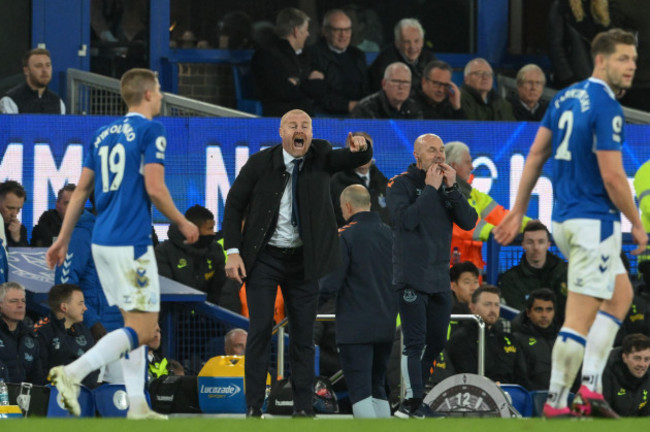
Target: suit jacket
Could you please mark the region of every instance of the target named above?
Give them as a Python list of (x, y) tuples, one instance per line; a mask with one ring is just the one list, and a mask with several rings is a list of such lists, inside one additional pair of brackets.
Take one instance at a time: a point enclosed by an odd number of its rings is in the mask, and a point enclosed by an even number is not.
[[(258, 253), (268, 242), (276, 226), (281, 199), (286, 185), (290, 178), (283, 161), (282, 144), (261, 151), (251, 156), (241, 170), (231, 188), (226, 201), (223, 220), (224, 249), (238, 248), (247, 270), (252, 270)], [(340, 264), (340, 257), (336, 221), (330, 195), (330, 176), (337, 171), (355, 168), (368, 162), (372, 157), (372, 150), (370, 146), (363, 152), (352, 153), (349, 149), (341, 149), (333, 150), (331, 144), (324, 140), (314, 139), (305, 157), (298, 182), (305, 280), (313, 280), (319, 278), (330, 272)], [(246, 221), (242, 231), (241, 222)]]

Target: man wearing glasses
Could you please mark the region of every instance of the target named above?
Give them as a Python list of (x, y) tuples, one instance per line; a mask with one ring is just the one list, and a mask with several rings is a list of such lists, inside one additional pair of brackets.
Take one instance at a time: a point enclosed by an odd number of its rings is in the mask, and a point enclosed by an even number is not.
[(516, 78), (517, 94), (514, 94), (508, 99), (512, 107), (513, 114), (518, 121), (541, 121), (545, 113), (548, 106), (548, 101), (541, 99), (546, 80), (543, 71), (536, 64), (527, 64), (518, 71)]
[(516, 121), (510, 103), (499, 96), (493, 88), (494, 76), (492, 69), (488, 62), (484, 59), (480, 58), (476, 58), (468, 62), (464, 70), (464, 84), (461, 90), (461, 104), (466, 117), (471, 120), (487, 120)]
[(451, 80), (452, 74), (452, 68), (448, 63), (438, 60), (434, 60), (425, 67), (421, 81), (421, 89), (415, 92), (414, 99), (418, 103), (423, 114), (423, 119), (466, 119), (461, 106), (461, 93), (455, 83)]
[(422, 119), (422, 113), (417, 103), (410, 97), (411, 85), (411, 71), (406, 64), (400, 62), (396, 62), (391, 64), (386, 68), (382, 82), (382, 89), (362, 99), (352, 112), (350, 116), (354, 118), (399, 119)]
[(325, 94), (316, 99), (317, 109), (330, 115), (347, 116), (354, 108), (361, 99), (369, 93), (365, 54), (359, 49), (350, 45), (352, 30), (352, 23), (349, 17), (340, 9), (334, 9), (327, 12), (324, 17), (322, 27), (323, 38), (309, 49), (312, 62), (312, 69), (324, 72), (326, 89)]

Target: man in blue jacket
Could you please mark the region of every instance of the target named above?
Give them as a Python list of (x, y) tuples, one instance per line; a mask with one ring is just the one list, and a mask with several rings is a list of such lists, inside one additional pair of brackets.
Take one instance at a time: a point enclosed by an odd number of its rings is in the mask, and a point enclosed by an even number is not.
[(386, 371), (393, 343), (397, 310), (397, 295), (392, 286), (391, 252), (392, 242), (390, 228), (382, 222), (378, 213), (370, 211), (370, 194), (363, 185), (350, 185), (340, 195), (340, 207), (348, 224), (338, 230), (343, 264), (321, 282), (321, 292), (336, 292), (336, 340), (341, 364), (349, 392), (354, 418), (375, 418), (390, 417), (390, 408), (386, 392)]
[(478, 216), (458, 189), (455, 170), (445, 163), (444, 143), (437, 135), (429, 133), (420, 136), (415, 140), (413, 152), (416, 162), (408, 167), (408, 171), (392, 178), (387, 187), (387, 201), (393, 226), (393, 281), (399, 293), (399, 305), (404, 343), (401, 365), (406, 389), (406, 399), (395, 416), (421, 418), (434, 415), (430, 407), (422, 403), (424, 392), (424, 383), (428, 380), (430, 365), (445, 346), (452, 303), (450, 286), (449, 265), (453, 223), (466, 230), (473, 229)]

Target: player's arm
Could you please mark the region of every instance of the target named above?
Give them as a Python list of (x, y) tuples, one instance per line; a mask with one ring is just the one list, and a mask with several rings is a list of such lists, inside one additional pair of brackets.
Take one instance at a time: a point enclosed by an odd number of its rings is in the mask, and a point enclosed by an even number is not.
[(64, 260), (72, 233), (84, 208), (85, 203), (92, 192), (94, 188), (94, 171), (84, 166), (79, 181), (72, 195), (66, 212), (66, 216), (63, 221), (61, 230), (56, 241), (48, 250), (46, 254), (46, 262), (49, 268), (53, 269), (55, 265), (62, 265)]
[(164, 176), (164, 165), (157, 163), (147, 163), (144, 167), (145, 187), (148, 194), (156, 208), (172, 222), (176, 224), (185, 237), (187, 243), (195, 243), (198, 239), (198, 229), (192, 222), (188, 221), (180, 211), (176, 207), (166, 186)]
[(500, 224), (493, 231), (495, 240), (504, 245), (509, 244), (520, 231), (523, 218), (527, 209), (532, 191), (541, 173), (544, 164), (550, 156), (552, 151), (551, 141), (552, 135), (551, 130), (543, 126), (539, 128), (526, 160), (521, 179), (519, 185), (515, 203), (508, 214), (504, 218)]
[(632, 252), (635, 256), (644, 251), (647, 243), (647, 235), (642, 225), (633, 197), (623, 165), (621, 152), (616, 150), (597, 150), (596, 154), (600, 172), (609, 197), (614, 204), (628, 219), (632, 225), (632, 234), (635, 241), (639, 246)]

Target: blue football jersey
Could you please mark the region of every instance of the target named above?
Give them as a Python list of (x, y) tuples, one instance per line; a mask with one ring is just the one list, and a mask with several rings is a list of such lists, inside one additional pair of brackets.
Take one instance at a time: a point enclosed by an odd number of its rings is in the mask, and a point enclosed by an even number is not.
[(620, 213), (608, 196), (599, 168), (596, 154), (596, 150), (611, 150), (620, 151), (624, 138), (624, 118), (622, 109), (610, 87), (602, 80), (589, 78), (559, 92), (554, 98), (549, 106), (541, 125), (552, 131), (552, 182), (554, 189), (554, 203), (552, 219), (560, 223), (568, 219), (585, 218), (607, 220), (620, 220)]
[(98, 215), (93, 234), (92, 243), (107, 246), (144, 246), (152, 244), (151, 232), (152, 228), (152, 203), (146, 191), (144, 179), (144, 165), (151, 163), (164, 164), (164, 159), (166, 144), (166, 133), (163, 125), (158, 122), (149, 120), (138, 114), (130, 114), (100, 129), (96, 133), (83, 165), (95, 172), (95, 198)]

